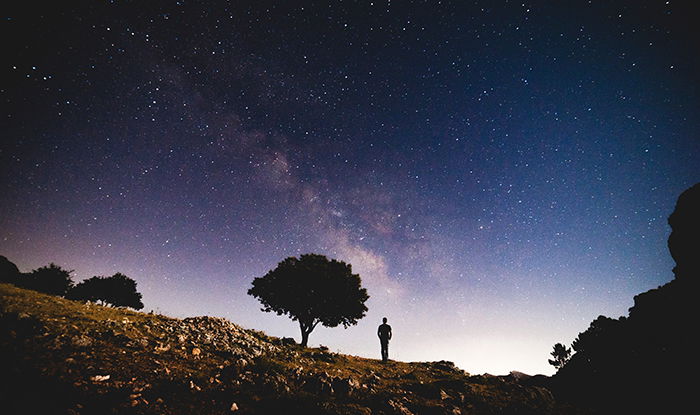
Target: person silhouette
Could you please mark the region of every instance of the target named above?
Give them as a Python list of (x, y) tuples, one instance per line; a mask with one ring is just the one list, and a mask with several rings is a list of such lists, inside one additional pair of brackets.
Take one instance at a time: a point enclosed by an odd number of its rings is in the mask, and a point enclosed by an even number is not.
[(392, 331), (391, 326), (387, 324), (387, 319), (385, 316), (383, 319), (383, 323), (378, 327), (377, 334), (380, 340), (381, 350), (382, 362), (388, 362), (388, 351), (389, 341), (392, 337)]

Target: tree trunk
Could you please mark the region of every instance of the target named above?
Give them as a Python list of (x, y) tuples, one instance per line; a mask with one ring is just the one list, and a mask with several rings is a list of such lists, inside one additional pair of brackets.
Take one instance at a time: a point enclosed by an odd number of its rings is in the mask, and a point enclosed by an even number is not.
[(306, 323), (301, 321), (299, 322), (300, 326), (301, 334), (302, 337), (301, 344), (304, 348), (308, 346), (308, 339), (309, 335), (320, 321), (321, 320), (317, 320), (317, 321), (306, 322)]
[(301, 342), (301, 346), (303, 347), (307, 347), (308, 343), (308, 339), (310, 332), (306, 331), (302, 328), (301, 331), (302, 338)]
[(310, 324), (304, 324), (306, 323), (300, 321), (299, 323), (299, 327), (301, 330), (301, 343), (302, 347), (307, 347), (309, 343), (309, 335), (313, 329)]

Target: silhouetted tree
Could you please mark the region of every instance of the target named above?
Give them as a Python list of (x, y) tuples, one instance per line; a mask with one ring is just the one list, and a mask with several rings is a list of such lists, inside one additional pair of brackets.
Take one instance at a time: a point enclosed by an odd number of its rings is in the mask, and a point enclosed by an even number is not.
[(619, 320), (600, 315), (592, 322), (587, 330), (579, 334), (572, 344), (573, 350), (577, 353), (592, 353), (596, 350), (603, 350), (607, 349), (607, 343), (615, 336), (614, 333), (621, 330), (621, 322), (627, 320), (623, 317)]
[(65, 296), (74, 284), (70, 275), (71, 271), (65, 270), (53, 263), (48, 266), (42, 267), (35, 270), (21, 279), (21, 283), (24, 287), (49, 294), (61, 296)]
[(17, 284), (21, 276), (20, 272), (16, 265), (3, 256), (0, 256), (0, 283), (6, 283)]
[(107, 279), (109, 281), (110, 295), (105, 301), (116, 306), (127, 306), (136, 309), (142, 309), (144, 305), (141, 301), (142, 295), (136, 290), (136, 282), (132, 279), (121, 273), (117, 273)]
[(361, 279), (358, 274), (352, 274), (351, 265), (316, 254), (306, 254), (299, 257), (289, 257), (279, 263), (275, 269), (268, 272), (265, 276), (254, 279), (248, 293), (258, 299), (263, 305), (263, 311), (268, 312), (272, 311), (280, 315), (286, 314), (294, 321), (299, 321), (301, 333), (301, 344), (307, 347), (309, 335), (319, 323), (327, 327), (335, 327), (341, 324), (346, 328), (365, 316), (367, 308), (364, 304), (369, 297), (366, 290), (361, 287)]
[(569, 359), (571, 355), (571, 349), (567, 347), (560, 343), (554, 344), (553, 350), (550, 354), (555, 359), (548, 359), (549, 364), (553, 365), (557, 369), (559, 369), (565, 365)]
[(142, 295), (136, 291), (136, 282), (132, 279), (119, 272), (110, 277), (95, 276), (83, 281), (75, 286), (69, 293), (69, 298), (76, 300), (87, 301), (101, 301), (116, 306), (127, 306), (138, 310), (143, 308), (143, 304), (141, 301)]
[(105, 296), (105, 291), (104, 277), (94, 276), (75, 285), (68, 293), (67, 298), (80, 301), (89, 301), (96, 302), (102, 300)]

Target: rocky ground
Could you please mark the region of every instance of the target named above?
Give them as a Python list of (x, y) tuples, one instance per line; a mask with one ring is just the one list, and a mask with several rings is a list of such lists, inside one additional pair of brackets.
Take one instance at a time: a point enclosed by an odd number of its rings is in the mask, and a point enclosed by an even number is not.
[(181, 320), (162, 316), (75, 302), (0, 283), (0, 360), (3, 386), (0, 392), (0, 410), (5, 414), (58, 413), (77, 414), (296, 414), (561, 414), (578, 412), (556, 402), (550, 392), (526, 376), (471, 376), (448, 362), (411, 363), (391, 362), (384, 364), (376, 360), (332, 353), (324, 349), (302, 348), (292, 340), (270, 337), (259, 331), (244, 329), (222, 318), (197, 317)]

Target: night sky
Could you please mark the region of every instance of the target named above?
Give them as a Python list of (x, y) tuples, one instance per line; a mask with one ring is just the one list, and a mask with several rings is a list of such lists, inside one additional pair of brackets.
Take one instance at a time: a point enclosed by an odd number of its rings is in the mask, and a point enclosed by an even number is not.
[(137, 281), (146, 309), (176, 317), (216, 315), (272, 335), (300, 338), (296, 321), (260, 311), (260, 304), (246, 293), (252, 282), (286, 257), (314, 252), (349, 262), (369, 292), (368, 315), (350, 329), (318, 327), (310, 336), (310, 345), (326, 344), (332, 351), (380, 358), (376, 329), (385, 315), (394, 329), (390, 357), (403, 361), (450, 360), (469, 373), (554, 373), (547, 361), (554, 342), (569, 343), (599, 315), (625, 316), (635, 295), (670, 281), (674, 264), (667, 250), (668, 218), (680, 193), (700, 180), (699, 34), (690, 1), (453, 1), (205, 2), (183, 1), (37, 2), (27, 11), (3, 10), (2, 118), (0, 156), (0, 252), (25, 272), (52, 262), (73, 271), (74, 280), (122, 272)]

